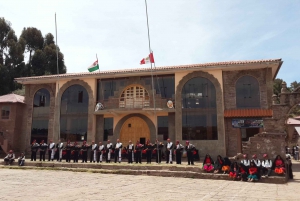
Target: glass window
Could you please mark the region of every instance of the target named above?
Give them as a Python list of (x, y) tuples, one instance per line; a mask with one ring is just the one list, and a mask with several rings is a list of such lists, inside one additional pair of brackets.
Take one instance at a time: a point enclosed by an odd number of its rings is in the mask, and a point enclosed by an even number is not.
[(4, 119), (9, 119), (10, 113), (10, 107), (8, 106), (3, 106), (1, 110), (1, 118)]
[(107, 141), (108, 140), (108, 136), (112, 136), (113, 134), (113, 118), (104, 118), (104, 136), (103, 141)]
[(34, 96), (33, 103), (33, 113), (32, 120), (31, 139), (31, 143), (34, 139), (38, 141), (39, 143), (42, 139), (43, 140), (47, 141), (48, 135), (48, 128), (49, 118), (50, 94), (48, 90), (46, 89), (39, 89)]
[(128, 78), (116, 78), (114, 79), (104, 79), (98, 80), (97, 93), (97, 100), (101, 101), (109, 99), (110, 96), (114, 96), (114, 92), (120, 89), (120, 88), (124, 88), (126, 85), (126, 80), (127, 82)]
[(217, 126), (216, 93), (215, 87), (212, 82), (205, 78), (199, 77), (190, 79), (183, 87), (182, 92), (182, 140), (218, 140)]
[(87, 91), (83, 86), (79, 85), (72, 85), (63, 92), (61, 100), (60, 119), (60, 137), (65, 141), (69, 140), (72, 141), (81, 141), (86, 140), (87, 136), (88, 108), (89, 99)]
[(254, 77), (246, 75), (238, 79), (238, 80), (236, 83), (236, 107), (239, 108), (259, 108), (260, 106), (260, 96), (259, 85), (258, 81)]
[(158, 116), (157, 119), (158, 131), (158, 135), (163, 135), (163, 140), (167, 140), (169, 136), (168, 133), (168, 116)]

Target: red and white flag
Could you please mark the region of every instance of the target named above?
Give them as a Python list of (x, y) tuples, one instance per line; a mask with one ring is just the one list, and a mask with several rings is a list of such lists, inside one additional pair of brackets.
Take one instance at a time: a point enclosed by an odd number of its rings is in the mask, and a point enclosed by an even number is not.
[(151, 52), (148, 57), (144, 58), (140, 61), (140, 65), (146, 64), (149, 63), (155, 63), (154, 60), (153, 52)]

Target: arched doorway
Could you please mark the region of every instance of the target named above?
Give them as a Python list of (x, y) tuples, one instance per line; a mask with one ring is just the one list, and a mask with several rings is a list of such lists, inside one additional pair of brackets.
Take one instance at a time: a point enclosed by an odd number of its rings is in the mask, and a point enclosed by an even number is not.
[(125, 145), (127, 145), (130, 139), (135, 145), (135, 143), (138, 139), (143, 145), (147, 139), (150, 139), (150, 130), (147, 124), (142, 118), (138, 117), (131, 117), (125, 121), (122, 126), (120, 134), (120, 141)]

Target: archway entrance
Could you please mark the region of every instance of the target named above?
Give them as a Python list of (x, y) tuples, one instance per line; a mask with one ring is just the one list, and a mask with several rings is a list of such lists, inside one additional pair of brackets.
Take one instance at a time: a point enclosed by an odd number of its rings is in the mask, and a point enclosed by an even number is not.
[(142, 118), (138, 117), (132, 117), (128, 119), (123, 123), (120, 134), (120, 141), (125, 145), (127, 145), (130, 139), (134, 144), (135, 144), (137, 140), (141, 140), (140, 141), (143, 145), (147, 139), (150, 139), (150, 132), (149, 128), (147, 124)]

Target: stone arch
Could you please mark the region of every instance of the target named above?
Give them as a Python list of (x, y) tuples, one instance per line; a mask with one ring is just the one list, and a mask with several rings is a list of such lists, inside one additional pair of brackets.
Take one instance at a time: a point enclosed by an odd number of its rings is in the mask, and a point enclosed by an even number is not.
[[(219, 81), (212, 75), (207, 72), (199, 71), (194, 71), (184, 76), (180, 81), (176, 88), (175, 105), (176, 103), (175, 109), (176, 113), (175, 114), (175, 119), (176, 123), (175, 128), (175, 138), (179, 140), (183, 139), (182, 138), (182, 101), (181, 103), (182, 91), (183, 87), (187, 81), (193, 78), (198, 77), (202, 77), (207, 79), (211, 81), (213, 84), (215, 88), (216, 92), (216, 98), (217, 110), (218, 140), (206, 140), (198, 141), (194, 142), (195, 145), (201, 147), (201, 146), (205, 146), (206, 147), (202, 149), (206, 152), (212, 152), (214, 151), (210, 148), (213, 147), (218, 146), (219, 148), (220, 154), (226, 155), (225, 146), (225, 140), (224, 117), (223, 93)], [(209, 145), (210, 147), (207, 146)]]
[[(56, 99), (56, 113), (57, 111), (56, 120), (56, 125), (60, 123), (60, 109), (61, 108), (57, 107), (61, 105), (61, 100), (62, 96), (66, 89), (73, 85), (80, 85), (84, 87), (87, 91), (89, 97), (88, 108), (88, 121), (87, 126), (88, 124), (87, 135), (87, 141), (91, 141), (95, 139), (95, 133), (93, 133), (93, 117), (95, 102), (95, 98), (93, 94), (93, 91), (87, 82), (78, 79), (74, 79), (67, 82), (60, 87), (59, 94), (57, 94)], [(56, 126), (56, 133), (60, 133), (59, 129), (58, 131), (58, 126)], [(55, 140), (58, 140), (58, 136), (55, 137), (57, 138), (54, 137)]]
[(114, 134), (112, 138), (111, 137), (111, 141), (115, 142), (120, 136), (120, 132), (122, 127), (126, 120), (132, 117), (139, 117), (144, 120), (147, 124), (149, 128), (150, 132), (150, 138), (151, 142), (154, 142), (156, 137), (156, 128), (153, 122), (146, 116), (142, 114), (135, 113), (124, 116), (119, 122), (118, 122), (114, 130)]

